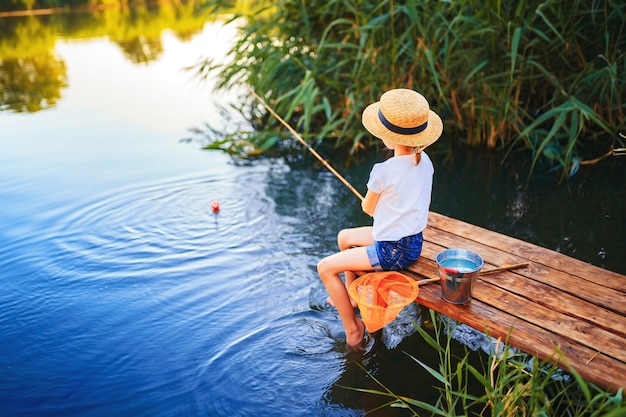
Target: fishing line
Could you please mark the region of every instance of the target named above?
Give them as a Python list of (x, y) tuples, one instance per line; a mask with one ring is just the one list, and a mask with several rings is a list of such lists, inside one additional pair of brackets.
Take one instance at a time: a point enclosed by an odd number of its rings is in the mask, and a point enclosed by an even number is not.
[(304, 146), (332, 173), (353, 193), (362, 201), (364, 197), (342, 176), (304, 140), (303, 140), (301, 136), (264, 101), (249, 85), (248, 88), (255, 98), (284, 126), (288, 129), (291, 134)]

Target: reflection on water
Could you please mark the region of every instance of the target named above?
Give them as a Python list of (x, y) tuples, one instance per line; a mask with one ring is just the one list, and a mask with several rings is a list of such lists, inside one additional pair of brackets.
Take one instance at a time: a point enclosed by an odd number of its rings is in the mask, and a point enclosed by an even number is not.
[[(401, 348), (412, 344), (424, 349), (406, 327), (407, 315), (366, 360), (345, 355), (343, 328), (335, 310), (325, 305), (326, 293), (314, 269), (318, 260), (336, 249), (335, 235), (341, 227), (366, 221), (357, 202), (326, 170), (275, 160), (236, 166), (224, 155), (200, 151), (197, 144), (179, 141), (188, 135), (188, 129), (205, 122), (220, 129), (225, 122), (223, 108), (235, 99), (235, 92), (217, 94), (199, 86), (181, 69), (198, 61), (201, 56), (222, 56), (233, 36), (233, 28), (207, 23), (195, 36), (184, 40), (168, 31), (161, 33), (162, 51), (151, 61), (129, 60), (116, 39), (71, 37), (57, 41), (52, 52), (65, 66), (67, 82), (54, 106), (38, 112), (0, 112), (0, 165), (0, 335), (0, 409), (11, 415), (91, 416), (104, 415), (161, 416), (179, 415), (250, 416), (358, 415), (382, 402), (335, 385), (363, 387), (373, 384), (358, 362), (401, 392), (415, 396), (434, 395), (431, 378), (409, 363)], [(350, 181), (363, 182), (359, 169), (347, 174)], [(211, 200), (219, 200), (222, 208), (216, 215), (210, 207)], [(418, 310), (408, 312), (415, 321), (419, 318)], [(105, 19), (99, 15), (91, 18), (95, 23)]]
[(34, 112), (53, 107), (61, 97), (61, 89), (67, 86), (66, 64), (52, 55), (43, 56), (5, 59), (0, 61), (0, 76), (2, 80), (0, 98), (0, 110), (10, 110), (16, 112)]
[(163, 32), (168, 30), (181, 40), (188, 40), (202, 29), (208, 17), (199, 7), (199, 3), (193, 0), (181, 1), (162, 1), (155, 5), (137, 4), (132, 7), (110, 7), (103, 10), (92, 10), (86, 9), (79, 13), (61, 13), (42, 16), (27, 16), (0, 18), (0, 111), (34, 112), (53, 107), (62, 96), (62, 90), (67, 87), (67, 70), (64, 60), (55, 51), (56, 39), (105, 38), (118, 47), (130, 62), (145, 64), (157, 61), (164, 53)]

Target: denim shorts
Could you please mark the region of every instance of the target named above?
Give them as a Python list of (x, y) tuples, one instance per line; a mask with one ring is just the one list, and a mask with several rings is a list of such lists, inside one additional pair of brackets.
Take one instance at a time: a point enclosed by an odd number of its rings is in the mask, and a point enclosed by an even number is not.
[(378, 241), (366, 248), (371, 265), (374, 270), (400, 270), (404, 269), (416, 261), (420, 255), (422, 250), (423, 237), (422, 232), (418, 234), (402, 238), (398, 241)]

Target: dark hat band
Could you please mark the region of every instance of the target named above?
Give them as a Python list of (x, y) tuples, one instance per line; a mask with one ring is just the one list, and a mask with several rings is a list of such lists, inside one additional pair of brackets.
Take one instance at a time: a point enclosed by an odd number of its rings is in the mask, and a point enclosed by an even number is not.
[(416, 127), (406, 128), (398, 126), (392, 123), (385, 118), (381, 110), (379, 108), (378, 113), (379, 119), (384, 126), (389, 130), (395, 133), (403, 135), (411, 135), (419, 133), (425, 130), (428, 125), (427, 121), (423, 124)]

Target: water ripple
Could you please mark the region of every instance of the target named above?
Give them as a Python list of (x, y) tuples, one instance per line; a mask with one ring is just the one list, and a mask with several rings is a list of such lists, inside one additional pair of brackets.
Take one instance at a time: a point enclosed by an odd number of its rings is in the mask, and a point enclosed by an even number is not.
[[(0, 345), (0, 364), (5, 371), (0, 381), (12, 410), (28, 410), (34, 403), (63, 415), (77, 415), (82, 409), (93, 415), (251, 415), (251, 410), (262, 410), (265, 416), (284, 416), (286, 403), (292, 416), (311, 415), (311, 409), (328, 410), (323, 396), (343, 374), (349, 363), (345, 350), (343, 328), (335, 310), (325, 304), (326, 292), (314, 269), (320, 254), (328, 251), (326, 232), (318, 229), (325, 216), (310, 212), (308, 197), (289, 195), (277, 211), (275, 185), (285, 188), (287, 170), (261, 167), (238, 168), (236, 174), (172, 179), (91, 197), (69, 206), (53, 206), (16, 239), (9, 239), (0, 254), (0, 265), (12, 271), (0, 294), (0, 322), (6, 343)], [(210, 202), (216, 199), (221, 202), (221, 212), (214, 214)]]
[[(222, 259), (231, 251), (242, 247), (242, 240), (254, 238), (254, 233), (263, 233), (263, 222), (273, 210), (273, 202), (263, 196), (262, 190), (244, 185), (239, 181), (197, 178), (183, 181), (168, 182), (118, 193), (84, 204), (58, 223), (64, 226), (54, 237), (53, 241), (64, 263), (50, 265), (60, 275), (65, 275), (69, 272), (79, 277), (103, 278), (102, 271), (106, 270), (106, 277), (141, 276), (171, 272), (182, 272), (212, 265), (212, 259)], [(210, 203), (219, 195), (221, 187), (228, 187), (228, 193), (221, 202), (220, 213), (214, 213)], [(68, 264), (74, 270), (68, 271)]]

